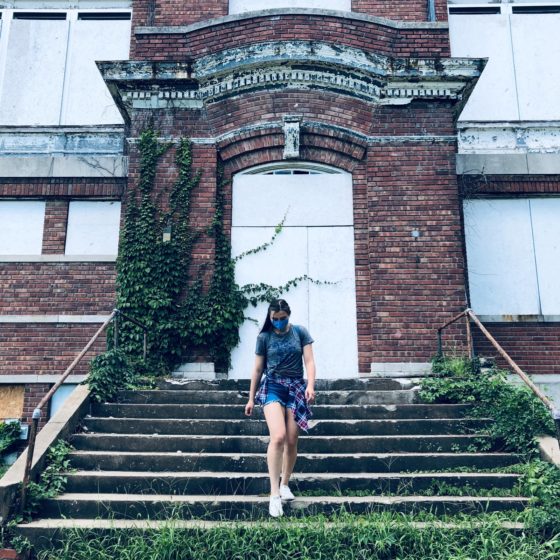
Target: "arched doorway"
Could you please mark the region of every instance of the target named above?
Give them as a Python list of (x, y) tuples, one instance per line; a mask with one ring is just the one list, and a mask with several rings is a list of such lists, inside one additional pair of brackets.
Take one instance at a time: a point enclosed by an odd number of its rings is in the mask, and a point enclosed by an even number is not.
[[(331, 167), (300, 163), (301, 164), (260, 166), (234, 176), (232, 204), (232, 255), (236, 256), (269, 242), (274, 234), (276, 226), (284, 220), (284, 229), (267, 249), (246, 256), (237, 262), (236, 279), (239, 285), (264, 283), (279, 287), (294, 278), (306, 275), (325, 284), (303, 281), (284, 295), (292, 309), (292, 322), (308, 327), (316, 342), (314, 346), (318, 378), (357, 377), (358, 371), (352, 178), (349, 173)], [(249, 378), (254, 359), (255, 341), (268, 306), (263, 303), (256, 308), (251, 307), (246, 310), (247, 316), (258, 320), (258, 325), (248, 319), (240, 329), (241, 342), (232, 354), (231, 378)]]

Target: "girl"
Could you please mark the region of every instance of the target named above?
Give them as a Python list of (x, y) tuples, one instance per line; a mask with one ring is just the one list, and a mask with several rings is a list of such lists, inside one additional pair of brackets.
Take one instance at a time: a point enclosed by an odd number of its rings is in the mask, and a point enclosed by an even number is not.
[[(312, 348), (313, 339), (304, 327), (288, 323), (291, 312), (289, 305), (284, 299), (277, 299), (270, 303), (264, 324), (257, 338), (255, 363), (253, 368), (248, 402), (245, 408), (245, 415), (251, 416), (255, 402), (262, 404), (270, 436), (270, 441), (267, 452), (267, 459), (271, 489), (269, 509), (270, 516), (277, 517), (283, 515), (282, 500), (295, 499), (288, 485), (297, 456), (297, 445), (299, 429), (308, 430), (308, 418), (312, 415), (307, 405), (315, 400), (315, 366)], [(302, 356), (307, 374), (307, 384), (303, 379)], [(256, 389), (264, 370), (266, 374), (257, 393)]]

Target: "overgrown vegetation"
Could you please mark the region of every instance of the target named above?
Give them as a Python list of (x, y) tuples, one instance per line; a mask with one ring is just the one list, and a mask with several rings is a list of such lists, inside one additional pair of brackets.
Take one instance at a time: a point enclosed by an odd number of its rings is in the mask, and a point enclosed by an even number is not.
[[(419, 517), (409, 515), (388, 513), (357, 516), (342, 513), (328, 519), (321, 517), (309, 517), (295, 522), (286, 519), (272, 522), (265, 521), (247, 525), (240, 523), (219, 526), (211, 529), (181, 529), (179, 521), (169, 521), (162, 529), (155, 531), (116, 531), (104, 536), (95, 535), (82, 531), (73, 531), (56, 550), (43, 551), (38, 557), (42, 560), (101, 560), (117, 558), (124, 560), (143, 558), (151, 560), (245, 560), (277, 558), (296, 558), (302, 560), (367, 560), (373, 559), (382, 560), (551, 560), (557, 557), (559, 542), (556, 538), (542, 540), (527, 532), (515, 533), (502, 527), (503, 515), (489, 515), (478, 518), (458, 517), (438, 521), (452, 521), (458, 525), (456, 529), (443, 529), (436, 524), (422, 528), (414, 523)], [(437, 521), (425, 514), (424, 521)]]
[(71, 471), (69, 453), (73, 450), (72, 446), (63, 440), (60, 440), (48, 450), (46, 462), (46, 466), (41, 473), (38, 482), (29, 482), (26, 507), (24, 514), (24, 518), (31, 519), (40, 509), (41, 505), (44, 500), (55, 497), (63, 492), (67, 482), (67, 478), (65, 474)]
[(478, 359), (470, 360), (462, 358), (444, 359), (438, 356), (433, 363), (433, 370), (438, 376), (425, 378), (422, 383), (420, 395), (425, 402), (446, 403), (472, 403), (472, 408), (468, 416), (494, 419), (489, 428), (489, 432), (496, 442), (503, 442), (503, 450), (521, 454), (527, 459), (536, 456), (538, 450), (537, 437), (541, 435), (554, 435), (555, 427), (549, 411), (542, 403), (526, 386), (514, 385), (507, 382), (507, 372), (493, 367), (482, 367)]
[(15, 443), (19, 440), (21, 430), (21, 426), (19, 422), (0, 422), (0, 455), (4, 454), (12, 448)]
[[(147, 361), (142, 361), (143, 331), (131, 322), (122, 321), (119, 326), (119, 350), (114, 349), (93, 361), (89, 382), (98, 400), (110, 400), (118, 390), (135, 384), (138, 375), (166, 375), (198, 350), (208, 354), (218, 372), (229, 370), (231, 350), (239, 343), (239, 328), (245, 319), (244, 312), (248, 306), (276, 298), (303, 280), (315, 281), (305, 276), (293, 279), (283, 286), (276, 287), (265, 284), (253, 284), (240, 287), (235, 282), (235, 262), (244, 256), (266, 250), (282, 230), (283, 223), (278, 225), (272, 240), (232, 259), (230, 241), (224, 230), (225, 181), (222, 170), (218, 168), (214, 215), (209, 228), (192, 224), (190, 213), (193, 192), (200, 183), (202, 172), (193, 170), (191, 142), (185, 138), (181, 139), (176, 149), (175, 161), (177, 178), (168, 196), (156, 187), (157, 165), (172, 145), (161, 143), (153, 130), (146, 130), (139, 137), (140, 177), (128, 196), (126, 213), (117, 262), (117, 307), (146, 326), (149, 331)], [(193, 246), (205, 236), (213, 240), (214, 258), (211, 265), (201, 265), (192, 258)]]
[[(538, 460), (538, 436), (555, 434), (555, 426), (549, 411), (539, 399), (524, 385), (513, 385), (507, 381), (507, 372), (493, 366), (483, 367), (478, 359), (470, 360), (460, 357), (448, 359), (437, 357), (433, 362), (433, 371), (437, 376), (423, 379), (420, 395), (427, 402), (450, 403), (472, 403), (469, 416), (493, 419), (488, 429), (496, 442), (503, 442), (503, 450), (517, 453), (525, 461), (516, 466), (508, 467), (507, 471), (522, 474), (516, 491), (533, 500), (526, 512), (526, 521), (533, 530), (547, 538), (560, 535), (560, 471), (557, 466)], [(560, 556), (560, 544), (555, 550)]]

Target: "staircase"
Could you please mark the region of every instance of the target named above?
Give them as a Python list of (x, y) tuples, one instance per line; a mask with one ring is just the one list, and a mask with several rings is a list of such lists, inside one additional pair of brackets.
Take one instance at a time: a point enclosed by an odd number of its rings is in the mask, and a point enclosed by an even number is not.
[[(158, 390), (122, 392), (116, 404), (95, 404), (71, 442), (75, 449), (71, 454), (71, 467), (65, 493), (46, 502), (38, 520), (18, 526), (18, 532), (36, 544), (59, 529), (76, 526), (84, 528), (137, 527), (173, 517), (189, 522), (268, 519), (267, 429), (259, 406), (251, 419), (244, 416), (249, 381), (201, 381), (163, 382)], [(385, 510), (411, 513), (428, 511), (439, 515), (525, 509), (527, 498), (512, 495), (519, 475), (488, 470), (517, 464), (516, 455), (494, 451), (478, 452), (476, 446), (488, 439), (484, 431), (491, 419), (469, 419), (469, 405), (431, 405), (419, 403), (417, 389), (411, 382), (392, 379), (320, 380), (309, 434), (300, 436), (299, 454), (291, 484), (297, 499), (284, 507), (285, 515), (298, 517), (321, 513), (328, 515), (342, 509), (357, 514)], [(470, 495), (434, 495), (434, 488), (470, 486)], [(490, 489), (500, 489), (499, 496), (487, 496)]]

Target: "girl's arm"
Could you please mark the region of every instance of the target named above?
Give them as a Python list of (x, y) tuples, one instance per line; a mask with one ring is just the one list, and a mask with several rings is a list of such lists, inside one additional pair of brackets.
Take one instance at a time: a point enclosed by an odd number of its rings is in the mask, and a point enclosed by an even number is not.
[(307, 377), (307, 381), (306, 398), (311, 404), (315, 399), (315, 388), (316, 370), (312, 346), (312, 344), (308, 344), (303, 347), (303, 355)]
[(248, 417), (251, 415), (254, 407), (254, 402), (255, 396), (257, 389), (259, 383), (264, 369), (264, 356), (256, 355), (252, 373), (251, 377), (251, 381), (249, 394), (249, 398), (247, 404), (245, 408), (245, 413)]

